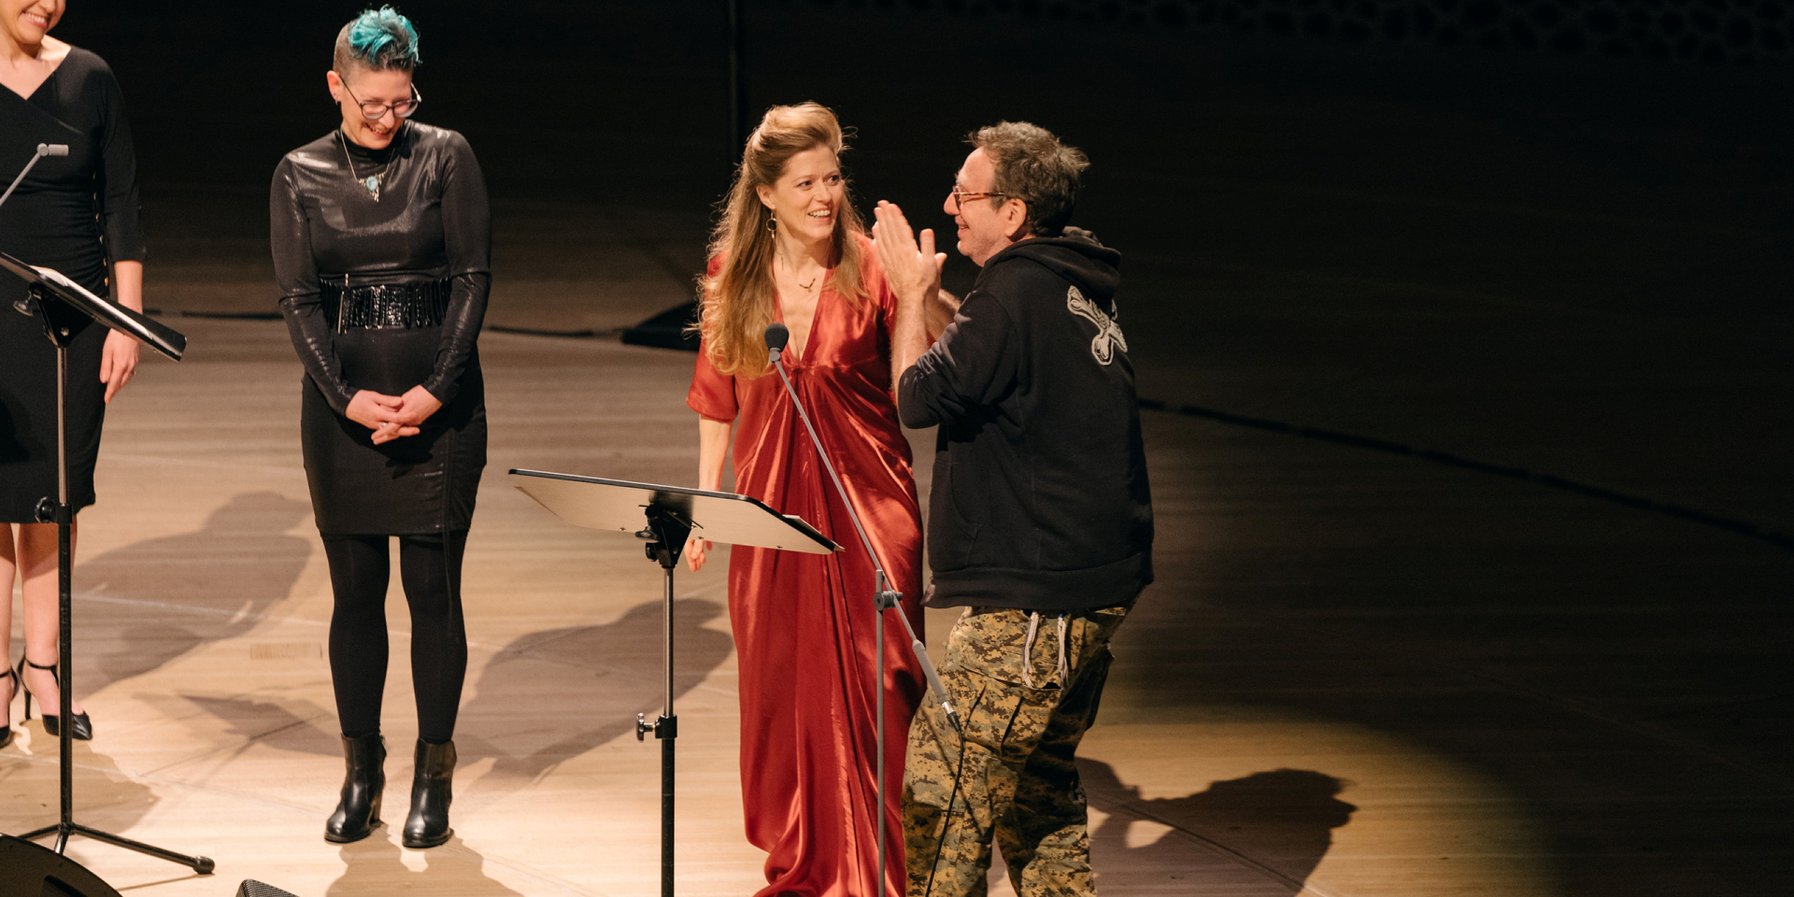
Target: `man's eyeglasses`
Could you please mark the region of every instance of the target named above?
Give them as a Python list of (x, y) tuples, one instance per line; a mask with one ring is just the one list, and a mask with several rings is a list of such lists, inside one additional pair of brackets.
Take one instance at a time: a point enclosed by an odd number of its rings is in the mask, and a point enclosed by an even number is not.
[(359, 107), (364, 117), (371, 122), (380, 120), (390, 111), (397, 119), (405, 119), (414, 115), (421, 102), (421, 95), (414, 83), (411, 87), (412, 98), (389, 104), (361, 102), (347, 86), (347, 80), (338, 73), (344, 90)]
[(964, 191), (955, 186), (950, 191), (951, 209), (952, 213), (958, 213), (965, 202), (981, 198), (994, 197), (1010, 197), (1007, 193), (992, 191)]

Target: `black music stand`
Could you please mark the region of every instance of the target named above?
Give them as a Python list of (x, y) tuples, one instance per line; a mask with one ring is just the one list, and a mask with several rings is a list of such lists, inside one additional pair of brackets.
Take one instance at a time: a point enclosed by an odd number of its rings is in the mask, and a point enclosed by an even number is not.
[(736, 494), (512, 468), (515, 485), (557, 516), (578, 526), (631, 534), (646, 541), (646, 556), (660, 565), (664, 574), (663, 650), (664, 684), (663, 714), (653, 723), (646, 722), (645, 714), (638, 714), (636, 732), (639, 741), (651, 730), (662, 743), (662, 848), (661, 897), (673, 897), (674, 756), (677, 722), (674, 713), (674, 631), (673, 627), (674, 569), (687, 539), (694, 529), (711, 542), (821, 554), (837, 552), (842, 548), (795, 515), (783, 515), (754, 498)]
[(16, 310), (26, 315), (36, 313), (57, 353), (57, 455), (58, 480), (56, 496), (43, 498), (35, 509), (40, 522), (57, 524), (58, 532), (59, 627), (60, 757), (60, 822), (22, 835), (28, 841), (56, 832), (55, 853), (64, 853), (70, 835), (79, 834), (192, 868), (197, 873), (210, 874), (215, 862), (203, 856), (187, 856), (76, 823), (72, 817), (72, 534), (73, 512), (69, 503), (66, 411), (67, 351), (77, 326), (84, 318), (135, 338), (173, 360), (179, 361), (186, 348), (185, 336), (133, 310), (102, 299), (53, 269), (34, 267), (0, 251), (0, 267), (27, 282), (28, 297), (15, 303)]

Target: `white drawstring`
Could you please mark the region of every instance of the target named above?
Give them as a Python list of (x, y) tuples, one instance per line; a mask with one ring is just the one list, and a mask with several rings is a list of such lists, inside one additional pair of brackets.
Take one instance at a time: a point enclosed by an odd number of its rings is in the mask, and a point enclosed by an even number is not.
[[(1025, 687), (1035, 688), (1032, 678), (1032, 648), (1037, 637), (1037, 631), (1041, 614), (1037, 610), (1028, 613), (1029, 625), (1024, 641), (1022, 655)], [(1070, 672), (1068, 658), (1068, 615), (1060, 614), (1057, 619), (1058, 623), (1058, 645), (1057, 669), (1062, 687), (1069, 685)]]
[(1068, 652), (1068, 615), (1062, 614), (1058, 618), (1059, 638), (1059, 665), (1058, 670), (1060, 677), (1061, 686), (1068, 688), (1070, 675)]
[(1024, 686), (1034, 688), (1032, 677), (1032, 647), (1036, 637), (1039, 618), (1038, 611), (1028, 613), (1029, 626), (1026, 634), (1022, 651), (1022, 664), (1024, 676)]

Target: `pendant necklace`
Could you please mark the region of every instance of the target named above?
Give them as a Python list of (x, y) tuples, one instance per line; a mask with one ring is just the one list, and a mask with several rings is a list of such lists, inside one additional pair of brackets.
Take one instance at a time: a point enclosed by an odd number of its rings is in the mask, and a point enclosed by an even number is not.
[[(807, 293), (811, 291), (821, 273), (811, 277), (810, 282), (804, 283), (797, 283), (798, 286)], [(787, 268), (792, 272), (794, 283), (797, 273), (795, 265), (786, 259)]]
[(381, 179), (385, 171), (373, 173), (364, 178), (360, 177), (355, 170), (352, 158), (347, 149), (346, 138), (340, 129), (338, 135), (345, 159), (352, 179), (358, 182), (377, 203), (380, 199), (381, 191)]

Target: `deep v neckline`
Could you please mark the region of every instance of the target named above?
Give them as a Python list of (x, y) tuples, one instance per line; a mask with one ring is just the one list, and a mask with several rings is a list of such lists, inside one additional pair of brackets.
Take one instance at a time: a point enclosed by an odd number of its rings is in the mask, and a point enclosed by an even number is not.
[[(801, 345), (793, 343), (787, 348), (796, 347), (796, 353), (782, 353), (781, 358), (794, 357), (796, 365), (806, 363), (810, 355), (810, 350), (816, 327), (817, 320), (821, 313), (823, 300), (828, 291), (824, 290), (818, 293), (814, 307), (811, 312), (809, 325), (805, 332)], [(777, 321), (782, 324), (786, 324), (789, 330), (789, 323), (783, 310), (783, 300), (775, 295), (777, 310)]]
[(29, 93), (21, 95), (9, 85), (0, 85), (9, 93), (18, 98), (21, 102), (28, 103), (44, 89), (60, 70), (63, 64), (67, 62), (73, 51), (72, 46), (49, 70), (41, 81), (36, 84)]

